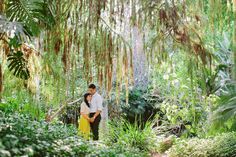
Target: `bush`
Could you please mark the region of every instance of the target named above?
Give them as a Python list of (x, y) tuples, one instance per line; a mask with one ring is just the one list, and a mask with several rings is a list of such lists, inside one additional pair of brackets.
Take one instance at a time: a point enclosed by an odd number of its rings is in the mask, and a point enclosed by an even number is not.
[(107, 139), (108, 144), (113, 145), (111, 144), (117, 143), (118, 145), (122, 145), (128, 148), (136, 148), (142, 151), (147, 151), (149, 152), (156, 148), (156, 144), (155, 146), (156, 140), (156, 136), (154, 132), (152, 123), (150, 122), (145, 123), (144, 127), (139, 126), (137, 123), (132, 124), (126, 120), (120, 119), (116, 119), (118, 120), (114, 120), (110, 123), (109, 134), (109, 135)]
[[(162, 101), (159, 95), (146, 89), (136, 88), (134, 88), (129, 90), (129, 94), (128, 98), (129, 100), (127, 105), (126, 102), (126, 96), (124, 91), (122, 95), (121, 93), (121, 100), (119, 105), (121, 106), (121, 110), (122, 117), (129, 121), (129, 122), (134, 124), (138, 120), (139, 123), (144, 124), (148, 121), (154, 119), (156, 114), (161, 114), (160, 108), (159, 105)], [(136, 118), (138, 117), (139, 119)]]
[(74, 127), (70, 126), (66, 126), (60, 123), (55, 123), (49, 124), (43, 121), (34, 121), (31, 117), (17, 113), (6, 114), (0, 111), (0, 157), (17, 156), (22, 156), (22, 155), (38, 157), (53, 156), (93, 156), (106, 157), (125, 156), (129, 157), (138, 156), (146, 156), (146, 154), (141, 152), (136, 149), (129, 148), (129, 149), (121, 145), (114, 145), (109, 147), (102, 143), (97, 143), (84, 140), (76, 135), (77, 131)]
[(196, 138), (185, 140), (178, 141), (174, 146), (169, 149), (168, 153), (169, 157), (236, 157), (236, 132), (231, 132), (233, 133), (226, 133), (219, 135), (215, 137), (204, 139), (200, 139)]

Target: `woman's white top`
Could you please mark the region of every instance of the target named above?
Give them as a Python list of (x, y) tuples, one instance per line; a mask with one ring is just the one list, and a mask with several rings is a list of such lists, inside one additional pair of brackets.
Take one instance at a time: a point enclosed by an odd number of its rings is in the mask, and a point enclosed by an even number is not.
[(86, 104), (85, 102), (82, 102), (80, 110), (81, 113), (85, 114), (89, 114), (90, 113), (90, 109)]

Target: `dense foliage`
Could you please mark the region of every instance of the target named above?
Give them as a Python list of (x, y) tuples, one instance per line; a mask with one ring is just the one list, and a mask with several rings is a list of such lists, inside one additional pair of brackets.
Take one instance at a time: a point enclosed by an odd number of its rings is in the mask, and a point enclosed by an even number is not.
[(169, 157), (235, 157), (236, 155), (236, 132), (231, 132), (233, 133), (226, 133), (213, 137), (205, 139), (200, 139), (196, 138), (178, 141), (175, 145), (173, 145), (168, 152)]
[[(145, 123), (150, 120), (153, 120), (156, 114), (161, 114), (160, 108), (159, 104), (163, 101), (162, 100), (161, 96), (152, 92), (147, 89), (138, 88), (134, 88), (129, 90), (129, 94), (128, 99), (129, 101), (127, 105), (126, 100), (125, 91), (121, 94), (121, 98), (120, 99), (118, 108), (116, 108), (117, 112), (124, 118), (131, 123), (133, 123), (138, 122), (139, 124), (144, 123)], [(114, 106), (116, 105), (116, 101), (112, 99), (108, 102)], [(111, 112), (116, 109), (111, 108)], [(110, 116), (113, 118), (116, 118), (114, 117)]]
[[(236, 117), (236, 4), (236, 0), (161, 0), (155, 1), (143, 0), (1, 0), (0, 7), (0, 135), (0, 156), (112, 156), (144, 156), (159, 153), (166, 153), (171, 157), (193, 156), (200, 157), (234, 157), (236, 153)], [(87, 91), (88, 83), (95, 83), (104, 99), (103, 121), (101, 127), (104, 131), (103, 141), (95, 142), (85, 141), (77, 135), (79, 111), (82, 95)], [(80, 100), (75, 103), (69, 103), (75, 100)], [(76, 124), (70, 126), (64, 124)]]
[(0, 112), (0, 156), (4, 157), (17, 156), (27, 155), (28, 156), (98, 156), (102, 157), (119, 156), (127, 156), (131, 157), (136, 156), (146, 156), (145, 153), (141, 153), (140, 151), (130, 147), (128, 148), (121, 144), (111, 145), (113, 146), (108, 147), (104, 144), (100, 143), (95, 143), (86, 141), (76, 135), (77, 133), (74, 127), (67, 126), (60, 123), (49, 124), (43, 121), (34, 121), (31, 117), (17, 113), (6, 114), (1, 111)]
[(224, 132), (231, 131), (235, 131), (236, 127), (236, 123), (235, 119), (236, 115), (236, 84), (234, 83), (229, 83), (231, 84), (227, 84), (225, 89), (223, 90), (223, 94), (221, 94), (221, 96), (219, 100), (219, 106), (217, 106), (217, 108), (214, 112), (212, 116), (211, 120), (213, 123), (212, 128), (213, 126), (213, 130), (219, 130), (216, 132)]

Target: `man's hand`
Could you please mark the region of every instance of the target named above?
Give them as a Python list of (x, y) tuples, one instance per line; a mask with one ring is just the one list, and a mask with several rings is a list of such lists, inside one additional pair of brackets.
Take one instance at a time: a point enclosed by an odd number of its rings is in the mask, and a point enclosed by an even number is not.
[(90, 123), (93, 123), (95, 121), (95, 117), (91, 117), (93, 118), (90, 118)]

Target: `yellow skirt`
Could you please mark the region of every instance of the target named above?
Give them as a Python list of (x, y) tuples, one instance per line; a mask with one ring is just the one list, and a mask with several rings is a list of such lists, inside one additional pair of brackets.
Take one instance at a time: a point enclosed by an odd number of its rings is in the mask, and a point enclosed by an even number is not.
[(82, 134), (83, 137), (88, 140), (90, 136), (90, 122), (82, 116), (80, 117), (79, 126), (79, 134)]

